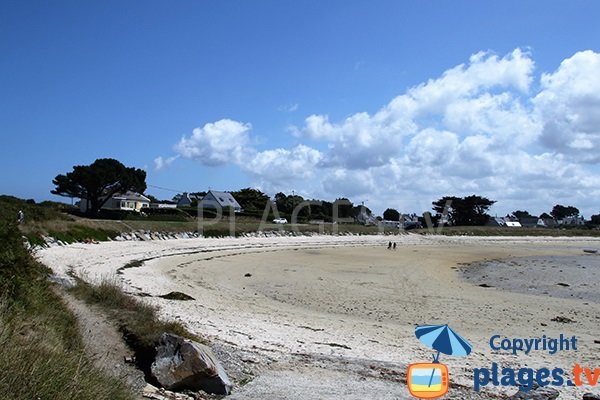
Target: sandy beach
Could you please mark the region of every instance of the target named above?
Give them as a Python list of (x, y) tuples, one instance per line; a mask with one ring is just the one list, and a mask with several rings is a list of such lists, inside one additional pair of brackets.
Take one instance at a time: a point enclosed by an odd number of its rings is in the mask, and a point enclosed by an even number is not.
[[(452, 385), (447, 398), (490, 398), (516, 392), (515, 388), (488, 385), (477, 395), (473, 390), (474, 368), (489, 368), (492, 362), (515, 368), (561, 367), (569, 371), (575, 363), (599, 368), (599, 343), (600, 306), (598, 295), (600, 255), (583, 255), (582, 248), (600, 248), (599, 239), (510, 237), (496, 238), (423, 236), (410, 234), (398, 236), (336, 236), (197, 239), (133, 242), (111, 242), (54, 247), (38, 251), (37, 257), (61, 276), (71, 271), (93, 282), (106, 277), (120, 280), (126, 291), (157, 305), (163, 317), (181, 320), (190, 330), (210, 339), (226, 368), (253, 375), (251, 382), (235, 388), (231, 399), (279, 398), (283, 399), (410, 398), (404, 381), (407, 364), (431, 361), (432, 351), (415, 339), (414, 326), (425, 324), (448, 324), (473, 344), (473, 352), (466, 358), (444, 356), (439, 360), (449, 366)], [(537, 350), (527, 355), (491, 350), (489, 342), (493, 335), (510, 338), (560, 337), (577, 336), (578, 350), (551, 353)], [(591, 387), (558, 387), (561, 399), (578, 398)], [(157, 296), (176, 290), (194, 297), (194, 301), (163, 300)], [(144, 261), (140, 267), (122, 269), (133, 260)], [(389, 239), (398, 243), (397, 250), (386, 250)]]

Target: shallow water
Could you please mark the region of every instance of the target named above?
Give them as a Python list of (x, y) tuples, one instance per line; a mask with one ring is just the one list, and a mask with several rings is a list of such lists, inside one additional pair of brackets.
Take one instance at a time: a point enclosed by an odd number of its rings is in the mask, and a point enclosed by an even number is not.
[(489, 261), (465, 267), (461, 271), (461, 276), (466, 280), (478, 286), (498, 288), (514, 292), (553, 297), (578, 299), (590, 302), (600, 303), (600, 254), (583, 254), (574, 256), (545, 256), (514, 258)]

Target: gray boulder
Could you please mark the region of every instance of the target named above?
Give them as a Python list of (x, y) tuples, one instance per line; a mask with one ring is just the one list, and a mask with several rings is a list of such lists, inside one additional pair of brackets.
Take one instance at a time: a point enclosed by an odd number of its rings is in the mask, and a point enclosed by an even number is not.
[(222, 394), (226, 395), (230, 393), (232, 385), (223, 368), (209, 347), (174, 334), (164, 333), (160, 339), (155, 360), (151, 367), (152, 376), (166, 389), (175, 391), (188, 390), (196, 391), (201, 390), (213, 394)]

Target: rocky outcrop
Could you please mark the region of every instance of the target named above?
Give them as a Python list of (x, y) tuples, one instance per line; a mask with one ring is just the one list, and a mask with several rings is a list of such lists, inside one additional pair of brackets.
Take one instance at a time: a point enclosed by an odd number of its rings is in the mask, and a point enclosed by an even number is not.
[[(139, 231), (123, 232), (115, 237), (107, 237), (105, 241), (152, 241), (182, 239), (190, 239), (205, 238), (200, 232), (159, 232), (140, 230)], [(261, 237), (284, 237), (305, 236), (307, 237), (325, 235), (332, 235), (328, 233), (310, 232), (278, 231), (262, 231), (242, 233), (237, 234), (238, 237), (246, 237), (250, 238)], [(31, 245), (28, 240), (24, 237), (25, 246), (31, 249), (42, 248), (46, 248), (69, 245), (70, 243), (59, 240), (50, 236), (42, 236), (43, 245)], [(100, 243), (96, 240), (92, 239), (79, 240), (79, 243), (95, 244)], [(356, 236), (356, 234), (349, 232), (340, 232), (335, 236)], [(219, 237), (228, 237), (227, 233)]]
[(185, 390), (196, 391), (200, 390), (214, 394), (230, 394), (232, 385), (224, 370), (209, 347), (173, 334), (164, 333), (160, 339), (155, 360), (151, 367), (152, 375), (165, 389), (178, 391)]

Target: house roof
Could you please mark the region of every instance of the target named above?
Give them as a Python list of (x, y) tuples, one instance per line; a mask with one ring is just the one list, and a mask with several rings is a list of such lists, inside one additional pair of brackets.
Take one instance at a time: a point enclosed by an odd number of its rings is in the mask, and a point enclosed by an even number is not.
[(535, 226), (538, 224), (539, 218), (537, 217), (523, 217), (519, 219), (519, 221), (522, 226)]
[(146, 202), (150, 202), (150, 199), (143, 195), (139, 193), (130, 191), (127, 191), (127, 192), (123, 194), (119, 193), (114, 194), (112, 197), (115, 199), (124, 200), (141, 201)]
[(210, 196), (223, 207), (241, 208), (240, 204), (236, 200), (231, 193), (210, 190), (204, 198)]
[(506, 226), (506, 222), (504, 218), (502, 217), (491, 217), (489, 221), (488, 220), (488, 225)]
[(187, 192), (184, 192), (179, 199), (177, 203), (177, 206), (183, 206), (190, 205), (192, 202), (192, 200), (190, 196)]

